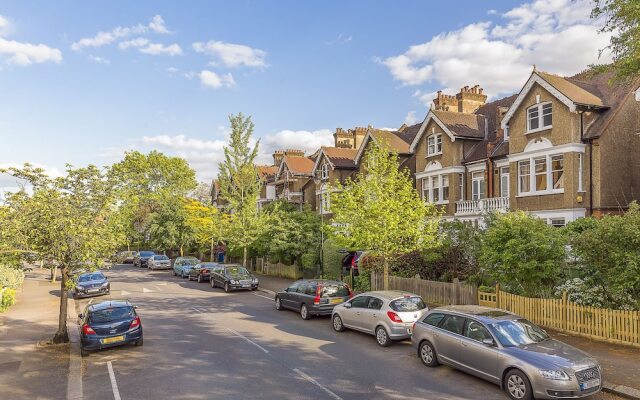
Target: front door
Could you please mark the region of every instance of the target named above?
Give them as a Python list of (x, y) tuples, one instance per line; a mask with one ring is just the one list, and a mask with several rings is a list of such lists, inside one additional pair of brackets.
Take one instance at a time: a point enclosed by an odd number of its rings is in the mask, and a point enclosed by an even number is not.
[(375, 328), (377, 325), (380, 318), (380, 311), (384, 303), (383, 300), (374, 296), (370, 296), (367, 308), (361, 312), (363, 316), (362, 321), (363, 322), (362, 329), (370, 333), (373, 333)]

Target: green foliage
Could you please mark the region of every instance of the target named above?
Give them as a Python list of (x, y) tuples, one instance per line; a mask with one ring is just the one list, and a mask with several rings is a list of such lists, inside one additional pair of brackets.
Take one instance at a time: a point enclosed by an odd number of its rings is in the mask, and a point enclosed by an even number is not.
[(17, 289), (21, 287), (24, 280), (24, 272), (20, 269), (15, 268), (8, 266), (0, 264), (0, 289), (7, 287), (13, 289)]
[(0, 312), (3, 312), (12, 305), (15, 304), (16, 296), (16, 290), (11, 288), (6, 288), (0, 295)]
[(361, 268), (358, 276), (354, 277), (354, 281), (353, 290), (359, 293), (370, 291), (371, 289), (370, 271), (366, 269)]
[(331, 207), (333, 215), (332, 223), (328, 228), (330, 234), (339, 246), (349, 249), (366, 250), (373, 256), (382, 256), (386, 260), (390, 260), (401, 254), (420, 249), (433, 247), (437, 242), (438, 213), (434, 205), (428, 204), (421, 200), (413, 186), (408, 170), (400, 167), (397, 154), (391, 152), (385, 143), (372, 142), (364, 160), (364, 172), (358, 174), (355, 180), (348, 179), (344, 185), (338, 185), (337, 190), (331, 192)]
[(601, 31), (612, 34), (610, 44), (607, 49), (611, 50), (613, 57), (613, 66), (616, 71), (616, 77), (619, 79), (636, 76), (640, 73), (640, 3), (636, 0), (594, 0), (594, 8), (591, 13), (592, 18), (604, 18), (605, 22)]
[(201, 251), (207, 247), (212, 258), (213, 256), (214, 247), (219, 243), (223, 243), (225, 236), (228, 223), (228, 215), (219, 212), (217, 208), (211, 205), (192, 199), (185, 199), (184, 206), (187, 217), (187, 223), (191, 228), (193, 232), (193, 240)]
[(332, 279), (339, 279), (341, 275), (342, 264), (342, 259), (344, 258), (344, 254), (338, 253), (341, 248), (333, 239), (325, 239), (322, 251), (323, 278)]
[(173, 197), (168, 199), (160, 205), (158, 210), (153, 213), (149, 230), (152, 246), (157, 249), (171, 250), (178, 249), (181, 256), (184, 255), (184, 248), (195, 241), (195, 234), (194, 227), (189, 223), (187, 211), (185, 207), (186, 199)]
[(494, 293), (496, 292), (496, 288), (492, 286), (480, 285), (478, 288), (479, 293), (480, 292), (489, 293)]
[(635, 202), (630, 205), (627, 213), (623, 215), (609, 215), (595, 221), (594, 226), (572, 236), (570, 241), (573, 253), (577, 256), (581, 277), (589, 287), (602, 287), (603, 303), (609, 307), (640, 309), (640, 206)]
[(480, 263), (483, 269), (493, 281), (500, 282), (507, 291), (531, 297), (543, 296), (549, 288), (554, 287), (563, 271), (566, 256), (564, 236), (560, 230), (549, 225), (544, 221), (521, 211), (497, 215), (493, 223), (487, 230), (483, 239), (483, 244), (480, 254)]
[(318, 253), (306, 253), (301, 256), (301, 264), (304, 269), (309, 270), (316, 270), (319, 262), (319, 257)]

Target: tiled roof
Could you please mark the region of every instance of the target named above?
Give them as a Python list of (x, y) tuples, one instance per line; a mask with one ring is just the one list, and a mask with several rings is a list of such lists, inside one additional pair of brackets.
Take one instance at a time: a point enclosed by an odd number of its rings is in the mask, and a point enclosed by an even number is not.
[(400, 132), (389, 131), (385, 130), (379, 130), (377, 129), (370, 132), (372, 136), (378, 141), (384, 141), (390, 148), (392, 150), (400, 154), (410, 154), (410, 143), (408, 143), (399, 136)]
[(327, 158), (330, 160), (334, 167), (339, 168), (356, 168), (355, 159), (357, 153), (357, 149), (351, 149), (335, 147), (323, 147), (322, 150)]
[(399, 130), (396, 134), (407, 143), (411, 144), (418, 133), (422, 124), (423, 123), (418, 123), (407, 127), (407, 126), (402, 125), (405, 127), (403, 129)]
[(462, 137), (473, 138), (484, 138), (486, 134), (487, 122), (483, 115), (449, 111), (433, 110), (433, 114), (450, 130), (453, 135)]
[(307, 157), (285, 156), (283, 159), (283, 161), (287, 166), (290, 171), (295, 174), (308, 175), (312, 173), (314, 162), (313, 160)]
[(258, 173), (259, 177), (263, 180), (268, 181), (274, 178), (278, 170), (278, 166), (257, 165), (259, 166), (256, 166)]
[(497, 144), (490, 155), (491, 157), (495, 158), (507, 156), (509, 153), (509, 142), (503, 140)]
[(567, 78), (544, 72), (536, 71), (537, 74), (556, 89), (566, 96), (572, 101), (577, 104), (590, 105), (601, 107), (605, 105), (602, 98), (587, 90), (581, 85), (576, 85), (571, 78)]

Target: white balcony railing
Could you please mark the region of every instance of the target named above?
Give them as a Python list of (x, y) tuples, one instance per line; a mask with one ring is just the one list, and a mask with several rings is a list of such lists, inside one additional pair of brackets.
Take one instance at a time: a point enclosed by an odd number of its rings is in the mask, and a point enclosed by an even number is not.
[(496, 211), (505, 212), (509, 210), (509, 197), (496, 197), (494, 198), (488, 198), (477, 200), (465, 200), (456, 202), (456, 208), (455, 215), (478, 215), (483, 213)]

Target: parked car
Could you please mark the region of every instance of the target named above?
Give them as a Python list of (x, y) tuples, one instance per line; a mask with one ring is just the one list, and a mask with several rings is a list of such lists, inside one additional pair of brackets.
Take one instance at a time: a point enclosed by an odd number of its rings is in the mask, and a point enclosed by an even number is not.
[(340, 281), (328, 280), (298, 280), (284, 290), (276, 293), (275, 298), (275, 306), (277, 310), (288, 309), (299, 312), (301, 317), (306, 320), (311, 318), (311, 316), (330, 315), (336, 305), (340, 304), (350, 299), (353, 295), (348, 285)]
[(138, 253), (134, 251), (122, 251), (117, 253), (113, 256), (111, 261), (114, 263), (121, 264), (133, 263), (135, 256)]
[(213, 262), (202, 262), (197, 264), (190, 269), (188, 278), (191, 282), (191, 280), (195, 280), (200, 283), (206, 280), (210, 280), (210, 274), (211, 270), (215, 267), (220, 266), (220, 264)]
[(200, 260), (194, 257), (188, 256), (186, 257), (180, 257), (176, 258), (173, 264), (173, 272), (174, 276), (179, 276), (183, 278), (188, 277), (189, 271), (192, 267), (201, 262)]
[(141, 252), (137, 253), (134, 259), (134, 266), (141, 267), (147, 267), (147, 261), (156, 254), (152, 251), (139, 251)]
[(147, 262), (147, 267), (149, 270), (166, 269), (171, 269), (171, 262), (169, 258), (165, 255), (158, 255), (156, 254), (149, 258)]
[(82, 356), (88, 355), (89, 351), (96, 350), (133, 343), (137, 346), (143, 345), (143, 334), (141, 321), (133, 305), (127, 300), (111, 300), (87, 305), (83, 313), (79, 314), (81, 329), (81, 348)]
[(238, 264), (219, 264), (210, 271), (210, 284), (212, 288), (221, 287), (227, 292), (238, 289), (255, 290), (258, 288), (259, 283), (258, 278), (254, 276), (244, 267)]
[(563, 398), (579, 398), (591, 395), (601, 390), (602, 380), (602, 370), (598, 362), (587, 353), (552, 338), (542, 329), (529, 321), (514, 314), (502, 310), (477, 306), (450, 306), (432, 310), (414, 325), (412, 341), (423, 363), (432, 368), (440, 363), (448, 365), (500, 385), (511, 399), (520, 400)]
[(75, 280), (75, 286), (73, 290), (74, 298), (78, 298), (85, 297), (102, 295), (110, 293), (110, 284), (106, 276), (101, 271), (82, 273), (80, 273)]
[(332, 324), (335, 330), (339, 332), (348, 328), (375, 335), (377, 343), (381, 346), (385, 347), (398, 340), (405, 340), (411, 337), (413, 324), (427, 312), (428, 308), (420, 296), (407, 292), (391, 291), (375, 291), (362, 293), (343, 303), (334, 307), (332, 314)]

